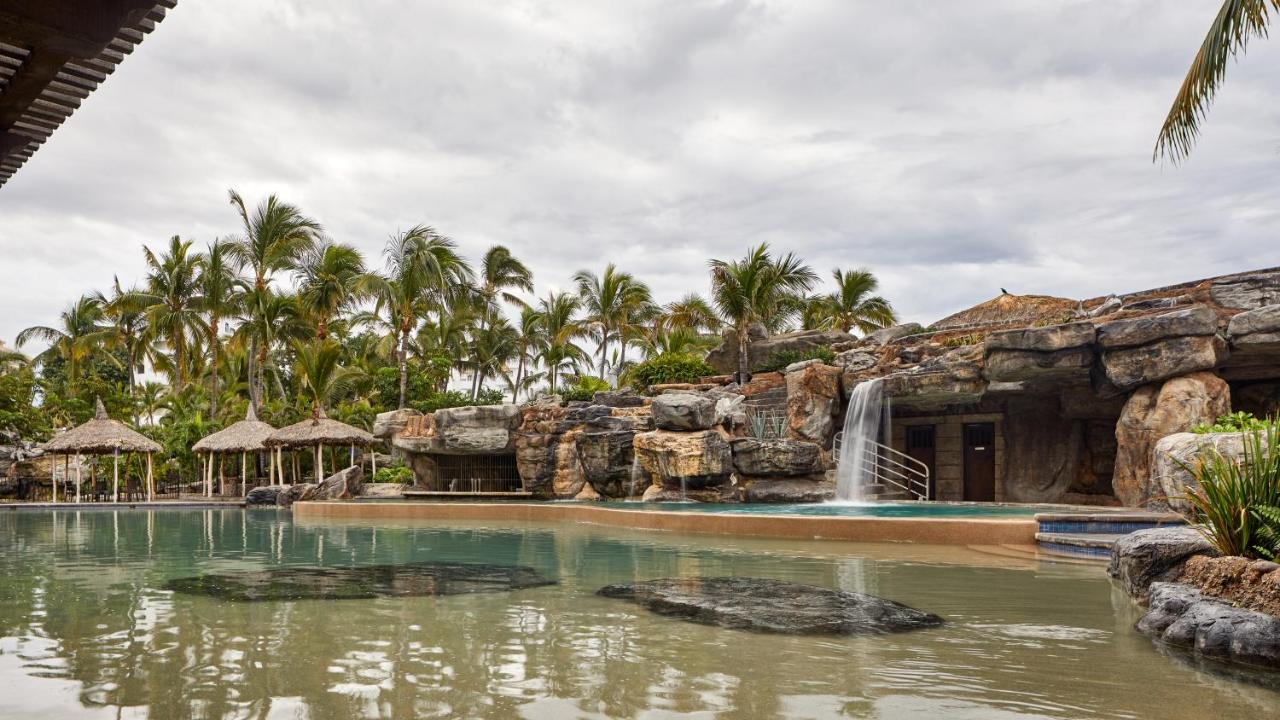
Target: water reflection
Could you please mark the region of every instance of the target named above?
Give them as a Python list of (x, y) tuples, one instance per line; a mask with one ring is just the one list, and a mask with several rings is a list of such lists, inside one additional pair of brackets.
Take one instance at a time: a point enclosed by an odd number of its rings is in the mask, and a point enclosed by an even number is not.
[[(206, 718), (237, 717), (529, 717), (858, 717), (1245, 718), (1275, 711), (1280, 694), (1208, 674), (1161, 654), (1113, 610), (1110, 583), (1092, 566), (979, 567), (939, 564), (954, 551), (932, 548), (741, 540), (615, 532), (584, 526), (397, 525), (294, 524), (287, 513), (226, 511), (4, 513), (0, 518), (0, 706), (0, 716)], [(947, 617), (948, 626), (900, 636), (845, 638), (763, 636), (693, 625), (593, 595), (603, 585), (658, 577), (752, 575), (881, 595)], [(232, 603), (165, 589), (174, 578), (320, 566), (338, 568), (429, 562), (526, 566), (562, 583), (528, 592), (360, 600)]]

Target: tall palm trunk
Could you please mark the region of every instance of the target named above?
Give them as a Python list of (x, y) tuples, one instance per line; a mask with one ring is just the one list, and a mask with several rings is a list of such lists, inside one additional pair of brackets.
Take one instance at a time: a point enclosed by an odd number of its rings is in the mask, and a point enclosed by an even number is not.
[(216, 419), (218, 415), (219, 387), (218, 369), (219, 365), (219, 346), (217, 330), (218, 317), (217, 313), (211, 313), (209, 325), (211, 358), (210, 399), (210, 410), (211, 418)]
[(607, 380), (607, 350), (609, 333), (609, 329), (607, 325), (602, 325), (602, 332), (600, 348), (600, 378)]
[(738, 327), (739, 369), (739, 373), (738, 382), (744, 383), (748, 380), (749, 366), (749, 347), (748, 332), (749, 322), (744, 322)]
[(260, 410), (261, 398), (256, 381), (257, 359), (257, 338), (255, 337), (250, 340), (250, 350), (248, 354), (248, 376), (247, 378), (250, 401), (256, 414)]
[(402, 409), (406, 407), (407, 384), (407, 360), (408, 330), (401, 329), (398, 353), (399, 379), (399, 395), (398, 408)]
[(515, 382), (513, 386), (513, 390), (512, 403), (515, 404), (518, 402), (518, 395), (523, 378), (525, 361), (525, 354), (522, 352), (519, 358)]

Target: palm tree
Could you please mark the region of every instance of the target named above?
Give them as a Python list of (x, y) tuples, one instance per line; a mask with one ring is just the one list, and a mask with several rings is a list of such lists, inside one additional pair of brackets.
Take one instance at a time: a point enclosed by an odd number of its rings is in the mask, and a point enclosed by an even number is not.
[(99, 323), (103, 316), (103, 307), (99, 296), (91, 294), (83, 296), (60, 314), (58, 326), (34, 326), (26, 328), (18, 333), (15, 344), (19, 348), (32, 341), (48, 343), (48, 348), (33, 358), (34, 363), (44, 365), (58, 358), (66, 362), (68, 386), (73, 388), (80, 377), (80, 367), (94, 353), (99, 330)]
[(1280, 0), (1225, 0), (1213, 21), (1182, 83), (1158, 135), (1153, 155), (1153, 160), (1163, 156), (1176, 163), (1188, 155), (1199, 133), (1200, 126), (1216, 93), (1224, 80), (1228, 61), (1243, 54), (1251, 37), (1267, 37), (1272, 11), (1280, 11)]
[(582, 305), (586, 312), (584, 322), (588, 323), (598, 344), (600, 376), (604, 379), (608, 379), (608, 345), (612, 339), (617, 338), (622, 348), (620, 359), (624, 356), (630, 327), (652, 304), (650, 291), (647, 285), (635, 279), (632, 274), (618, 271), (614, 263), (609, 263), (601, 276), (585, 271), (579, 271), (573, 277)]
[(145, 371), (145, 361), (154, 356), (154, 348), (147, 342), (145, 302), (141, 293), (136, 288), (124, 290), (117, 278), (113, 278), (112, 294), (109, 298), (100, 293), (94, 293), (103, 309), (103, 318), (107, 321), (102, 324), (95, 340), (105, 347), (123, 350), (127, 367), (128, 386), (130, 397), (134, 396), (137, 385), (137, 374)]
[[(479, 276), (481, 283), (478, 293), (478, 299), (481, 306), (479, 330), (482, 334), (489, 328), (494, 319), (500, 315), (502, 301), (521, 307), (527, 306), (525, 301), (510, 290), (517, 289), (533, 293), (532, 273), (524, 264), (514, 257), (506, 246), (494, 245), (486, 252), (481, 261)], [(477, 399), (483, 380), (483, 373), (476, 373), (472, 389), (472, 400)]]
[(138, 396), (141, 411), (146, 414), (149, 424), (155, 425), (155, 413), (166, 406), (166, 399), (168, 395), (169, 389), (165, 384), (156, 382), (146, 382), (141, 386)]
[(689, 293), (677, 300), (669, 303), (664, 307), (661, 322), (668, 328), (685, 328), (699, 332), (714, 333), (719, 331), (723, 325), (723, 321), (709, 302), (702, 296), (696, 293)]
[(517, 403), (519, 391), (526, 389), (534, 373), (525, 373), (537, 353), (541, 352), (545, 339), (543, 332), (544, 315), (533, 308), (527, 307), (521, 309), (519, 321), (515, 329), (516, 335), (514, 341), (517, 364), (516, 374), (509, 385), (512, 390), (512, 403)]
[(315, 319), (317, 339), (324, 341), (329, 335), (329, 324), (341, 313), (363, 298), (362, 284), (365, 273), (364, 262), (358, 250), (352, 246), (344, 244), (323, 243), (304, 252), (297, 266), (297, 278), (299, 282), (299, 297), (305, 310)]
[[(270, 294), (270, 281), (274, 273), (292, 269), (303, 252), (316, 243), (323, 230), (319, 223), (303, 214), (300, 209), (271, 195), (250, 213), (244, 201), (236, 191), (229, 189), (229, 198), (242, 220), (244, 235), (230, 245), (231, 252), (252, 275), (253, 284), (245, 300), (252, 311), (259, 316), (256, 321), (261, 323)], [(255, 333), (249, 352), (250, 370), (250, 400), (256, 410), (260, 404), (263, 387), (263, 371), (261, 365), (265, 363), (268, 347), (257, 343), (260, 339)], [(272, 337), (268, 327), (266, 337), (268, 345)]]
[(538, 358), (547, 372), (550, 392), (555, 392), (559, 375), (566, 370), (576, 371), (580, 363), (589, 362), (588, 354), (573, 341), (583, 334), (582, 326), (574, 317), (581, 306), (578, 298), (568, 293), (553, 293), (539, 301), (538, 313), (540, 317), (539, 325), (542, 337), (538, 344), (540, 350)]
[(244, 284), (238, 275), (231, 256), (231, 246), (224, 241), (216, 240), (209, 245), (206, 253), (197, 257), (200, 274), (199, 279), (200, 302), (198, 306), (205, 316), (206, 321), (203, 327), (204, 339), (210, 355), (210, 419), (217, 420), (220, 394), (219, 387), (219, 363), (221, 351), (220, 321), (238, 313), (244, 301)]
[(319, 412), (331, 401), (335, 394), (347, 388), (354, 380), (359, 371), (343, 367), (341, 363), (343, 351), (340, 345), (330, 340), (318, 340), (310, 343), (294, 342), (292, 347), (296, 360), (295, 374), (303, 394), (310, 402), (313, 412)]
[(147, 339), (164, 343), (171, 353), (167, 363), (161, 363), (158, 369), (167, 370), (179, 391), (185, 386), (191, 367), (191, 345), (203, 336), (204, 326), (199, 312), (204, 301), (200, 293), (200, 264), (197, 257), (190, 253), (191, 241), (185, 241), (176, 235), (170, 238), (168, 250), (158, 256), (148, 247), (144, 246), (144, 256), (148, 270), (144, 288), (137, 293), (137, 301), (146, 308)]
[(266, 388), (265, 382), (268, 370), (275, 379), (279, 395), (284, 396), (283, 384), (279, 377), (279, 367), (272, 363), (272, 350), (278, 343), (305, 339), (312, 335), (312, 326), (306, 322), (296, 295), (267, 293), (251, 303), (247, 300), (255, 294), (249, 290), (246, 302), (242, 304), (239, 323), (231, 339), (247, 354), (248, 384), (250, 401), (259, 403), (263, 401)]
[(749, 330), (754, 323), (776, 326), (797, 309), (803, 296), (817, 279), (815, 273), (791, 252), (775, 260), (770, 254), (767, 243), (761, 243), (740, 260), (726, 261), (715, 259), (709, 261), (712, 283), (712, 300), (719, 313), (732, 322), (738, 340), (739, 378), (744, 381), (749, 375)]
[(506, 318), (498, 317), (485, 328), (475, 332), (471, 349), (476, 376), (472, 397), (473, 401), (477, 400), (479, 391), (488, 376), (503, 374), (508, 363), (517, 356), (519, 333)]
[[(472, 270), (456, 251), (456, 244), (429, 227), (420, 225), (391, 238), (384, 250), (386, 261), (386, 275), (367, 275), (360, 286), (376, 297), (378, 303), (373, 315), (384, 311), (387, 317), (380, 320), (391, 332), (396, 341), (396, 353), (399, 372), (399, 408), (406, 408), (409, 339), (421, 321), (431, 312), (439, 309), (469, 286), (472, 280)], [(361, 318), (367, 322), (373, 319), (367, 314)]]
[(861, 269), (846, 272), (836, 268), (833, 273), (836, 290), (828, 295), (817, 298), (819, 327), (847, 332), (854, 328), (864, 334), (892, 325), (897, 319), (890, 302), (882, 296), (872, 295), (878, 288), (878, 280), (869, 270)]

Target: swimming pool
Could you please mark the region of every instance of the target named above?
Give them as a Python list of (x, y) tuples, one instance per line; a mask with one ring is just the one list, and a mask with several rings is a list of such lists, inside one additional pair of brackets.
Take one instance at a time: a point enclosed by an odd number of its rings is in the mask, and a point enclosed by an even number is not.
[[(0, 717), (301, 718), (421, 717), (426, 718), (880, 718), (1159, 718), (1163, 720), (1263, 717), (1280, 704), (1280, 691), (1203, 671), (1161, 650), (1131, 629), (1135, 611), (1097, 567), (1013, 561), (956, 547), (731, 538), (629, 531), (582, 524), (468, 522), (300, 522), (281, 510), (32, 511), (0, 513)], [(688, 623), (595, 594), (604, 585), (652, 577), (756, 576), (879, 595), (943, 616), (945, 626), (896, 635), (845, 637), (777, 636)], [(474, 595), (239, 602), (169, 589), (176, 578), (288, 569), (393, 567), (422, 561), (527, 566), (556, 584)]]
[(695, 503), (610, 502), (600, 503), (569, 501), (557, 504), (592, 505), (615, 509), (669, 512), (688, 512), (720, 514), (767, 515), (795, 515), (813, 517), (928, 518), (1030, 518), (1046, 509), (1040, 506), (922, 502), (914, 503), (823, 503), (791, 504), (737, 503)]

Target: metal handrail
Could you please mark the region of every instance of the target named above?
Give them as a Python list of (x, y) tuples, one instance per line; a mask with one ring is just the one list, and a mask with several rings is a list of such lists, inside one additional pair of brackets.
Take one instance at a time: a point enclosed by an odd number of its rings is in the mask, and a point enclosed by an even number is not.
[[(929, 468), (926, 464), (909, 455), (877, 441), (871, 440), (868, 445), (875, 451), (866, 455), (864, 461), (864, 469), (870, 469), (873, 478), (879, 483), (895, 487), (908, 493), (918, 500), (928, 500), (931, 477)], [(838, 466), (843, 438), (843, 430), (835, 434), (833, 445), (833, 456)]]

